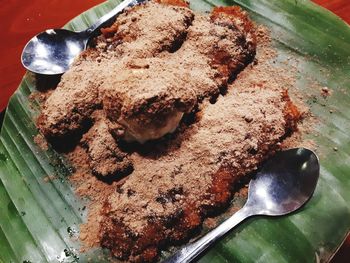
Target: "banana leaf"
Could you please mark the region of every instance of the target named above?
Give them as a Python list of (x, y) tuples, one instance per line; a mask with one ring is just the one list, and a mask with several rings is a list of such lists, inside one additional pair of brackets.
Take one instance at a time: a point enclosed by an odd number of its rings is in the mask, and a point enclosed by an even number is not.
[[(350, 230), (350, 119), (349, 115), (350, 111), (350, 27), (333, 14), (307, 0), (191, 0), (191, 8), (200, 11), (207, 11), (218, 5), (240, 5), (249, 12), (253, 20), (268, 27), (271, 31), (273, 42), (279, 54), (276, 60), (277, 65), (289, 57), (297, 61), (298, 74), (297, 85), (300, 92), (305, 98), (313, 114), (318, 120), (314, 133), (305, 136), (315, 141), (321, 164), (320, 180), (315, 193), (310, 202), (296, 213), (281, 218), (253, 218), (240, 225), (205, 254), (199, 262), (327, 262), (337, 250)], [(67, 178), (72, 172), (70, 164), (59, 154), (50, 148), (46, 151), (41, 150), (34, 142), (34, 138), (38, 133), (34, 122), (40, 111), (39, 101), (28, 99), (29, 95), (36, 90), (34, 75), (27, 73), (9, 102), (0, 136), (0, 262), (109, 262), (109, 252), (101, 249), (94, 249), (84, 253), (79, 252), (80, 245), (77, 237), (80, 224), (86, 220), (87, 212), (85, 208), (88, 201), (77, 197), (72, 186)], [(74, 30), (82, 30), (118, 4), (119, 0), (110, 0), (86, 12), (69, 22), (65, 27)], [(334, 93), (326, 100), (315, 87), (314, 82), (331, 89)]]

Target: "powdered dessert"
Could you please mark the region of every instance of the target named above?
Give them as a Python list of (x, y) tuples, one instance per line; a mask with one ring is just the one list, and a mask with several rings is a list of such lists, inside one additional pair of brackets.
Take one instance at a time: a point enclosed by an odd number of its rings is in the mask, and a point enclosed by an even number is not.
[[(230, 15), (223, 12), (214, 12), (211, 17), (199, 15), (194, 20), (194, 15), (189, 8), (148, 3), (140, 7), (133, 8), (119, 17), (115, 24), (109, 29), (104, 29), (105, 37), (101, 37), (98, 41), (96, 49), (87, 51), (63, 77), (55, 92), (46, 103), (39, 120), (39, 127), (46, 137), (55, 139), (80, 132), (85, 122), (89, 121), (92, 111), (102, 105), (107, 117), (113, 124), (111, 128), (116, 136), (129, 140), (136, 140), (142, 143), (151, 139), (157, 139), (174, 130), (184, 114), (190, 112), (199, 101), (206, 97), (215, 97), (225, 87), (230, 76), (236, 73), (255, 56), (255, 41), (251, 22), (244, 17), (239, 24), (234, 22)], [(81, 69), (92, 77), (86, 78), (81, 73)], [(229, 9), (233, 13), (239, 13), (238, 9)], [(71, 96), (72, 91), (77, 95)], [(156, 15), (158, 19), (151, 19)]]
[(148, 262), (156, 260), (160, 250), (172, 244), (178, 244), (191, 238), (195, 230), (201, 227), (204, 218), (227, 205), (232, 196), (235, 183), (243, 176), (257, 169), (259, 164), (279, 149), (281, 141), (296, 129), (297, 123), (301, 116), (300, 112), (290, 99), (287, 90), (276, 82), (271, 85), (267, 82), (257, 84), (244, 77), (244, 71), (235, 81), (235, 88), (229, 88), (238, 73), (253, 61), (257, 49), (256, 29), (245, 13), (238, 7), (225, 7), (214, 8), (210, 15), (195, 13), (190, 10), (185, 2), (175, 1), (148, 2), (129, 9), (119, 16), (111, 27), (102, 29), (102, 35), (96, 38), (95, 44), (80, 56), (69, 71), (63, 75), (59, 85), (45, 103), (38, 121), (38, 128), (53, 145), (63, 142), (77, 147), (68, 155), (78, 171), (72, 177), (79, 194), (89, 196), (91, 200), (88, 222), (81, 227), (81, 239), (86, 246), (100, 245), (109, 249), (114, 256), (120, 259), (135, 262)]

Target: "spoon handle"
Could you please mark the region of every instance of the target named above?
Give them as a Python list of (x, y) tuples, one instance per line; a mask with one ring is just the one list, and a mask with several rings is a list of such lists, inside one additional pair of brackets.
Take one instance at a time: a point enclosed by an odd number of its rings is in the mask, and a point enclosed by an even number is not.
[(198, 256), (214, 243), (218, 240), (234, 227), (250, 216), (252, 216), (252, 210), (245, 206), (238, 211), (228, 219), (222, 223), (216, 228), (211, 231), (204, 236), (194, 242), (187, 245), (178, 251), (173, 255), (162, 262), (164, 263), (186, 263), (190, 262)]
[(125, 0), (119, 4), (112, 10), (108, 13), (104, 15), (100, 18), (91, 26), (84, 31), (90, 36), (93, 35), (95, 31), (101, 27), (104, 23), (108, 21), (115, 16), (120, 13), (126, 8), (130, 6), (134, 6), (140, 3), (145, 2), (145, 0)]

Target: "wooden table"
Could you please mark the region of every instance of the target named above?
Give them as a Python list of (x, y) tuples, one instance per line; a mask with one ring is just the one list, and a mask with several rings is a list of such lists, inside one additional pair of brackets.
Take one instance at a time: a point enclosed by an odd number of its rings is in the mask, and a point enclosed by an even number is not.
[[(83, 11), (91, 7), (104, 1), (105, 0), (49, 0), (34, 0), (30, 1), (10, 0), (0, 5), (0, 14), (2, 27), (3, 41), (0, 41), (0, 102), (0, 112), (5, 108), (11, 94), (16, 90), (25, 71), (21, 65), (20, 60), (20, 55), (23, 47), (28, 40), (37, 33), (49, 28), (58, 28)], [(350, 24), (350, 0), (315, 0), (313, 1), (327, 8), (342, 18)], [(350, 256), (350, 239), (349, 237), (332, 261), (332, 263), (344, 263), (349, 262)]]

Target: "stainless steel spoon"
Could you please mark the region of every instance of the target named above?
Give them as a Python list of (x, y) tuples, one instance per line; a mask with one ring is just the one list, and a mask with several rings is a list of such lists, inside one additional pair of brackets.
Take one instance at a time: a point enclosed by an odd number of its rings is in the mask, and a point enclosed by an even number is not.
[(274, 157), (266, 162), (261, 171), (257, 173), (256, 178), (251, 180), (249, 185), (248, 198), (246, 203), (243, 208), (206, 235), (194, 242), (184, 247), (172, 256), (164, 261), (168, 263), (184, 263), (189, 262), (196, 258), (205, 250), (234, 227), (249, 217), (257, 215), (274, 216), (281, 216), (295, 211), (305, 204), (312, 196), (316, 186), (319, 176), (319, 164), (318, 157), (310, 150), (303, 148), (296, 148), (277, 153)]
[(38, 34), (29, 41), (24, 48), (22, 53), (21, 60), (24, 67), (29, 70), (36, 73), (50, 75), (61, 74), (67, 71), (77, 55), (81, 53), (87, 46), (89, 39), (96, 34), (100, 27), (112, 18), (123, 11), (126, 7), (135, 5), (145, 1), (146, 0), (125, 0), (111, 11), (103, 16), (94, 24), (85, 30), (79, 32), (75, 32), (64, 29), (50, 29)]

